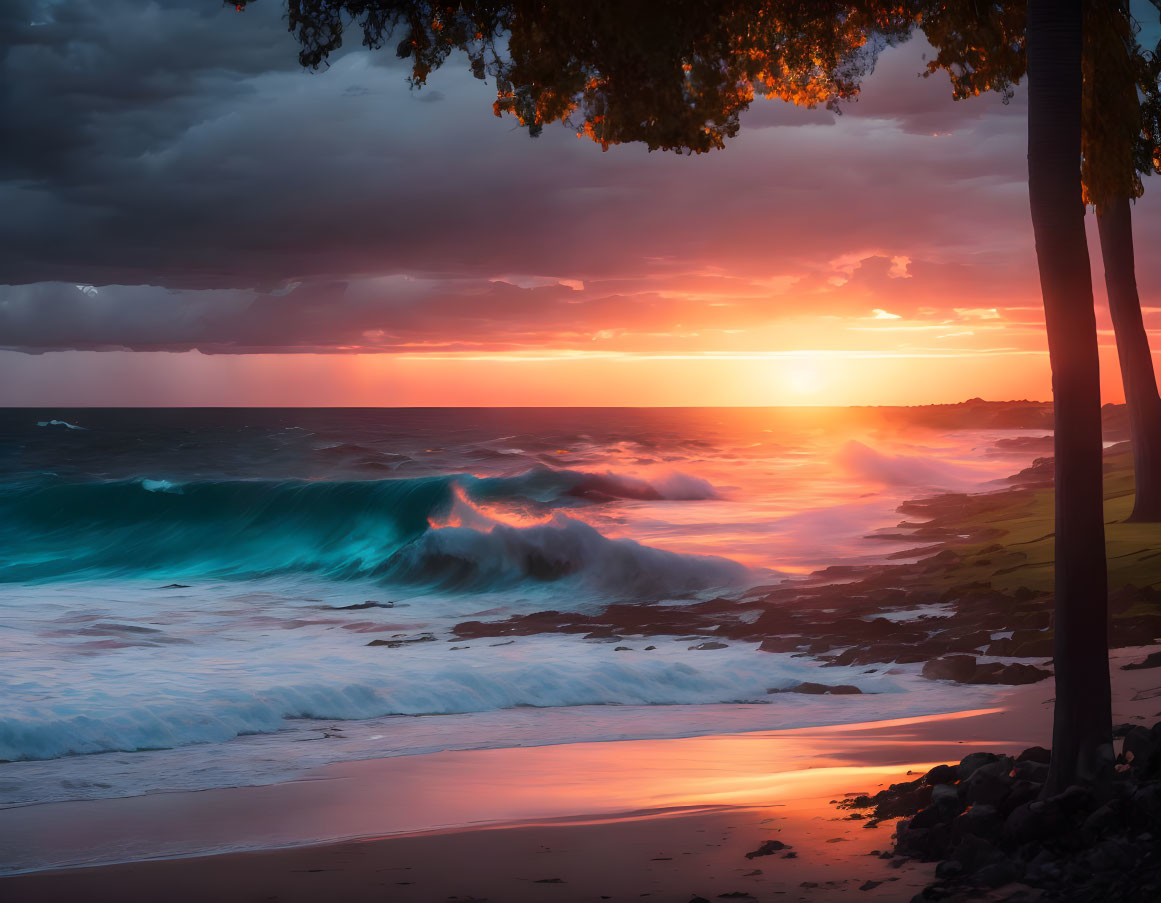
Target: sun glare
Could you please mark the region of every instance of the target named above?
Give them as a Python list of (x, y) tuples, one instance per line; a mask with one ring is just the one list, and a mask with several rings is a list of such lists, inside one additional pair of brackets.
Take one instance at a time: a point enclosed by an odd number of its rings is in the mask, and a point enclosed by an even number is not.
[(796, 362), (790, 369), (787, 379), (788, 386), (796, 394), (802, 396), (812, 396), (817, 394), (822, 386), (822, 379), (817, 367), (811, 363)]

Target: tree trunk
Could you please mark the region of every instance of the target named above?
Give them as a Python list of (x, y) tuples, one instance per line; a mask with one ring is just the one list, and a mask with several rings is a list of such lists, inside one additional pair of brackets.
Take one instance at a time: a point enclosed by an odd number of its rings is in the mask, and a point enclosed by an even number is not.
[(1052, 794), (1075, 782), (1099, 782), (1112, 769), (1111, 700), (1107, 645), (1108, 627), (1107, 584), (1104, 537), (1101, 423), (1097, 334), (1080, 178), (1083, 14), (1082, 0), (1029, 0), (1027, 24), (1027, 53), (1029, 85), (1029, 194), (1044, 306), (1052, 376), (1055, 422), (1055, 661), (1056, 683), (1052, 759), (1045, 793)]
[(1148, 337), (1144, 327), (1135, 276), (1131, 207), (1128, 197), (1120, 197), (1098, 207), (1097, 216), (1110, 311), (1114, 328), (1131, 429), (1135, 479), (1135, 503), (1129, 521), (1161, 521), (1161, 406)]

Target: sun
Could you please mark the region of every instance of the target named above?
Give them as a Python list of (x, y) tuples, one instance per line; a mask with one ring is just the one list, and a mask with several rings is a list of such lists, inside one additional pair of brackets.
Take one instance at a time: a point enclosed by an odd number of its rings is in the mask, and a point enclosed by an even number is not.
[(789, 389), (797, 395), (804, 396), (816, 395), (822, 386), (822, 379), (817, 367), (809, 363), (795, 362), (788, 371), (786, 381)]

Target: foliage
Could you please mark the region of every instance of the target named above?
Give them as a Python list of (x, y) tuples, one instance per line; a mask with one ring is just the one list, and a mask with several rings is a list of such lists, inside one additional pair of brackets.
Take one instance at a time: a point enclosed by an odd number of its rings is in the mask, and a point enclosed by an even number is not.
[[(1085, 203), (1100, 206), (1118, 197), (1137, 198), (1143, 193), (1142, 173), (1161, 172), (1161, 63), (1157, 51), (1149, 51), (1138, 44), (1139, 27), (1119, 0), (1085, 0), (1084, 99), (1082, 118), (1082, 175)], [(948, 73), (957, 99), (997, 90), (1008, 99), (1026, 71), (1024, 35), (1027, 2), (979, 2), (963, 0), (954, 3), (932, 2), (925, 5), (920, 26), (938, 54), (928, 65), (928, 76), (942, 69)]]
[[(496, 85), (495, 114), (512, 116), (535, 137), (551, 122), (564, 122), (606, 149), (613, 144), (640, 142), (653, 149), (699, 154), (720, 147), (739, 130), (739, 116), (758, 94), (808, 107), (825, 106), (834, 110), (858, 95), (861, 79), (872, 69), (878, 52), (919, 28), (936, 51), (924, 74), (948, 73), (957, 100), (993, 91), (1008, 99), (1025, 73), (1025, 0), (995, 3), (990, 0), (740, 0), (726, 4), (705, 0), (607, 0), (579, 3), (516, 0), (288, 0), (288, 23), (300, 46), (300, 63), (309, 68), (324, 66), (352, 28), (367, 47), (378, 49), (393, 41), (397, 54), (411, 62), (410, 82), (419, 87), (456, 52), (463, 52), (473, 75)], [(1120, 0), (1087, 0), (1082, 173), (1086, 203), (1098, 205), (1117, 197), (1139, 197), (1143, 191), (1141, 174), (1161, 170), (1161, 52), (1142, 49), (1135, 40), (1139, 30)]]
[(705, 0), (673, 0), (664, 4), (635, 0), (577, 3), (535, 3), (528, 0), (443, 2), (415, 0), (289, 0), (289, 27), (299, 41), (301, 64), (317, 69), (343, 44), (344, 28), (359, 31), (364, 45), (375, 49), (394, 41), (398, 55), (411, 61), (411, 82), (418, 87), (457, 50), (463, 52), (475, 77), (493, 81), (497, 90), (494, 112), (512, 115), (535, 136), (551, 121), (565, 122), (606, 149), (616, 143), (641, 142), (654, 149), (696, 154), (720, 147), (739, 130), (739, 115), (758, 94), (809, 107), (821, 105), (834, 109), (858, 93), (859, 84), (882, 48), (907, 36), (917, 23), (916, 2), (801, 0), (790, 2), (750, 0), (726, 4)]

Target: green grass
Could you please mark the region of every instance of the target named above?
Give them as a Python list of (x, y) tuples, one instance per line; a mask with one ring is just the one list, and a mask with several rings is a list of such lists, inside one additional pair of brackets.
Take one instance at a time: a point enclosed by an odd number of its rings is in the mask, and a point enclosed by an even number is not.
[[(1021, 587), (1052, 592), (1054, 553), (1053, 490), (1039, 489), (1026, 493), (996, 494), (996, 504), (956, 522), (962, 533), (985, 533), (990, 537), (985, 541), (955, 546), (960, 558), (940, 573), (932, 575), (937, 585), (952, 586), (973, 583), (987, 583), (998, 589), (1011, 591)], [(1110, 589), (1130, 584), (1139, 587), (1161, 587), (1161, 524), (1125, 523), (1132, 509), (1134, 488), (1131, 453), (1126, 448), (1115, 450), (1105, 456), (1105, 500), (1106, 540)]]

